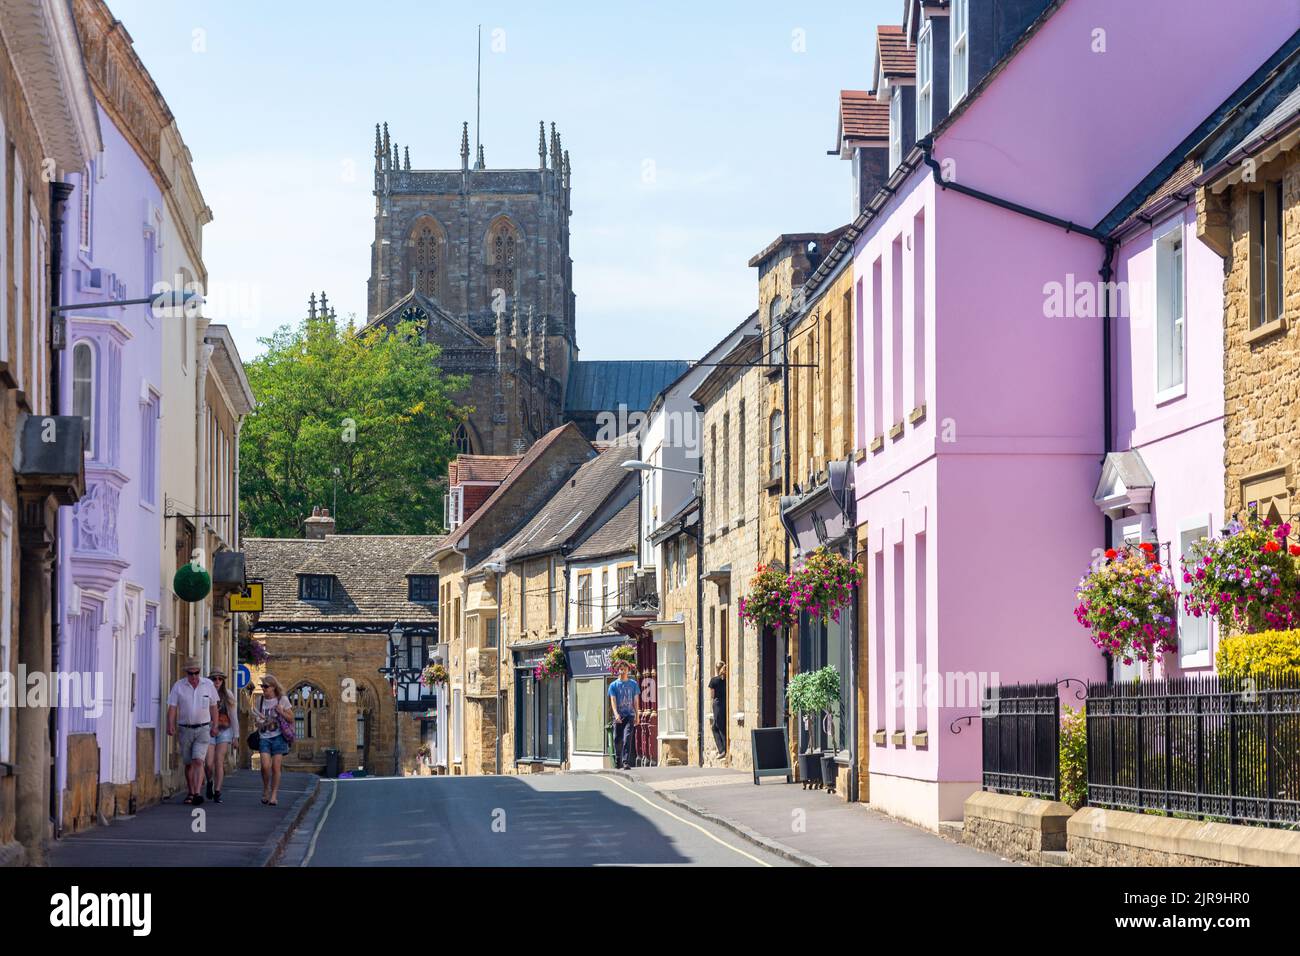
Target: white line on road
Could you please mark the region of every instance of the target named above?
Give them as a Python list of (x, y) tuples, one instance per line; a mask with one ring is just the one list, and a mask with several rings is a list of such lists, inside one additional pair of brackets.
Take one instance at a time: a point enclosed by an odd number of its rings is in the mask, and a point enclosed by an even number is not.
[(761, 866), (768, 867), (772, 865), (723, 840), (703, 827), (678, 815), (627, 786), (617, 779), (602, 773), (598, 775), (608, 780), (644, 802), (654, 808), (680, 822), (697, 830), (717, 843), (731, 850)]
[(331, 797), (312, 835), (307, 852), (299, 867), (307, 867), (315, 851), (318, 837), (325, 823), (337, 797), (338, 789), (337, 781), (330, 781), (333, 785), (331, 789)]

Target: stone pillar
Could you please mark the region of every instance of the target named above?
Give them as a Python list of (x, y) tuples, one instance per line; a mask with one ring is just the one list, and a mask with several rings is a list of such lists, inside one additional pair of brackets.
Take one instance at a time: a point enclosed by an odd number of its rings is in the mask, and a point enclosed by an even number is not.
[[(47, 492), (25, 493), (20, 495), (20, 568), (18, 662), (28, 675), (49, 675), (51, 664), (51, 583), (52, 549), (55, 538), (55, 512)], [(49, 729), (49, 697), (35, 705), (17, 708), (17, 743), (16, 838), (26, 848), (28, 865), (44, 865), (50, 813), (50, 782), (51, 760)]]

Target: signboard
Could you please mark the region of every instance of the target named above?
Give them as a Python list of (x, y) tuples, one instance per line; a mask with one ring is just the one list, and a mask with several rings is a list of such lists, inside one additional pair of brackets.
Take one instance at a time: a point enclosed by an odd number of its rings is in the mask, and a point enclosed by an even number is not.
[(229, 597), (229, 611), (234, 612), (263, 612), (263, 585), (259, 583), (250, 583), (237, 594), (231, 593)]
[(756, 728), (751, 730), (751, 742), (754, 785), (760, 785), (760, 777), (771, 776), (784, 776), (787, 783), (792, 783), (792, 772), (789, 760), (789, 749), (787, 729), (783, 726)]
[(608, 675), (611, 671), (611, 658), (614, 648), (619, 646), (619, 642), (613, 642), (600, 646), (570, 647), (566, 651), (570, 674), (575, 678), (590, 677)]
[(247, 665), (239, 664), (237, 671), (237, 689), (241, 690), (248, 686), (251, 682), (251, 672)]

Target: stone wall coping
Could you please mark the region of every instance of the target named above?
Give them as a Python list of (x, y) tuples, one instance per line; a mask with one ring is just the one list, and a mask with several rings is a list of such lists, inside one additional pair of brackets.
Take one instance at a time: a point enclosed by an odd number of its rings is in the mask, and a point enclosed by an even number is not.
[(1300, 866), (1300, 832), (1266, 827), (1182, 819), (1086, 806), (1068, 820), (1068, 838), (1127, 845), (1165, 853), (1193, 856), (1230, 864), (1253, 866)]
[(1065, 803), (1030, 797), (1024, 797), (983, 791), (979, 791), (968, 797), (964, 804), (964, 815), (966, 819), (975, 818), (991, 820), (1019, 827), (1037, 830), (1044, 833), (1061, 833), (1066, 831), (1066, 824), (1075, 814), (1074, 810)]

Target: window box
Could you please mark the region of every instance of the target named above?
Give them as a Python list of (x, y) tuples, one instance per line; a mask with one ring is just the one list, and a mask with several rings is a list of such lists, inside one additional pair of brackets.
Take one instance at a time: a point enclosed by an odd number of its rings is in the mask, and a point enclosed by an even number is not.
[(895, 440), (903, 434), (904, 429), (904, 425), (901, 421), (894, 424), (889, 431), (889, 436), (891, 440)]
[(906, 746), (906, 732), (894, 732), (891, 736), (891, 745), (898, 747), (902, 747)]
[(885, 730), (880, 730), (873, 733), (872, 737), (874, 745), (881, 746), (885, 746), (887, 742), (887, 734)]
[(869, 451), (873, 453), (878, 452), (884, 447), (884, 435), (876, 435), (873, 439), (869, 446)]
[(913, 409), (908, 416), (908, 422), (914, 425), (924, 420), (926, 415), (926, 405), (923, 403)]

